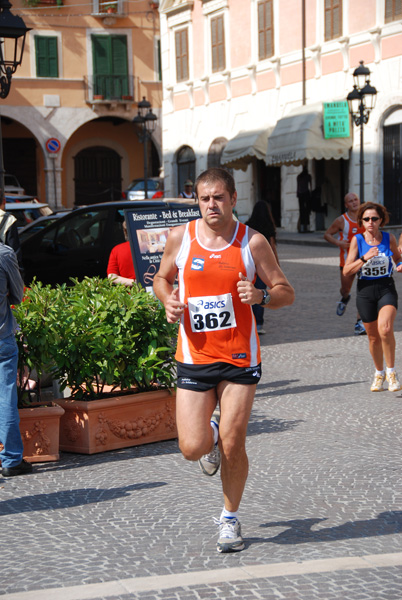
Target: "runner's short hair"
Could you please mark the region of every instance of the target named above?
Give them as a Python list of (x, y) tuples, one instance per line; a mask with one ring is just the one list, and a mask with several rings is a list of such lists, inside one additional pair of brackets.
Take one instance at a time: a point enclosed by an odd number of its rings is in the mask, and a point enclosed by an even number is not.
[(214, 167), (208, 169), (200, 174), (197, 178), (195, 182), (195, 192), (198, 198), (198, 184), (212, 183), (218, 181), (223, 182), (225, 186), (231, 197), (233, 196), (236, 191), (234, 179), (232, 175), (226, 170), (222, 168)]
[(365, 202), (364, 204), (360, 205), (357, 216), (357, 222), (360, 227), (363, 225), (363, 217), (364, 213), (368, 210), (375, 210), (379, 216), (381, 220), (381, 226), (385, 226), (389, 221), (389, 214), (386, 208), (382, 205), (377, 203), (371, 202)]

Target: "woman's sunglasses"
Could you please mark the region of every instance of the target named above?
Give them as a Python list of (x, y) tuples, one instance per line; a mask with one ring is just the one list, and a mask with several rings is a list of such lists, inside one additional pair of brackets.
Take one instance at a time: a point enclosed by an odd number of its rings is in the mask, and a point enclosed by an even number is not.
[(363, 221), (367, 222), (371, 221), (376, 222), (381, 219), (379, 218), (381, 217), (363, 217)]

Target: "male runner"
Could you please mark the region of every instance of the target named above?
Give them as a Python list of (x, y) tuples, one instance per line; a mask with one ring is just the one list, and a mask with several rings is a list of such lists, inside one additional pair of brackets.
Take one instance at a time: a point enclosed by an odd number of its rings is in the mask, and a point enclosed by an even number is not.
[[(224, 506), (219, 522), (219, 537), (217, 548), (219, 552), (234, 552), (245, 548), (237, 515), (248, 473), (248, 460), (245, 448), (246, 431), (257, 384), (261, 376), (261, 363), (259, 341), (251, 305), (258, 303), (273, 309), (293, 303), (294, 291), (279, 267), (269, 244), (264, 236), (235, 220), (232, 213), (237, 197), (233, 177), (221, 168), (210, 168), (198, 177), (195, 187), (202, 218), (173, 229), (169, 235), (159, 270), (154, 280), (154, 291), (165, 307), (168, 322), (181, 321), (176, 354), (178, 373), (176, 413), (180, 449), (186, 459), (199, 462), (204, 474), (215, 475), (221, 461), (221, 476), (224, 499)], [(269, 291), (258, 289), (253, 284), (256, 274), (267, 284)], [(173, 285), (178, 274), (179, 288)], [(218, 403), (220, 407), (220, 421), (216, 410)]]
[[(352, 238), (358, 233), (364, 233), (364, 228), (358, 226), (357, 219), (357, 215), (360, 204), (360, 201), (357, 195), (353, 193), (349, 193), (345, 195), (344, 201), (346, 212), (337, 218), (325, 232), (324, 237), (328, 242), (339, 247), (340, 251), (341, 298), (337, 305), (337, 315), (342, 316), (351, 297), (350, 292), (355, 275), (351, 275), (345, 276), (343, 271)], [(354, 330), (356, 335), (362, 335), (366, 334), (364, 326), (359, 314), (357, 314), (357, 319)]]

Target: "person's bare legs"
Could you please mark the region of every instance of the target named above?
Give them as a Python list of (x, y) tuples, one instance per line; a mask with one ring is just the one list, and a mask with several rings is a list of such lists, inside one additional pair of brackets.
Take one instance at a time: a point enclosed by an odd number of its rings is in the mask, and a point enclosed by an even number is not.
[[(353, 283), (355, 276), (355, 274), (347, 276), (344, 275), (342, 269), (341, 272), (341, 286), (340, 290), (341, 298), (343, 299), (347, 299), (350, 294)], [(357, 313), (357, 319), (355, 320), (359, 321), (361, 317), (360, 316), (358, 312)]]
[(395, 351), (396, 345), (394, 333), (394, 323), (397, 311), (395, 307), (390, 305), (386, 305), (380, 309), (378, 316), (377, 325), (379, 335), (381, 339), (383, 354), (386, 366), (392, 369), (395, 365)]
[(177, 388), (176, 397), (176, 419), (180, 449), (184, 457), (188, 460), (195, 461), (201, 458), (205, 454), (209, 453), (213, 447), (214, 442), (212, 428), (210, 424), (210, 420), (217, 403), (217, 398), (216, 389), (212, 389), (206, 392), (196, 392), (196, 391)]
[(346, 276), (343, 274), (343, 270), (341, 270), (340, 276), (341, 280), (341, 284), (340, 293), (342, 298), (347, 299), (350, 294), (350, 293), (355, 276), (355, 274)]
[(378, 329), (378, 321), (368, 323), (364, 322), (364, 325), (367, 333), (369, 344), (369, 350), (371, 355), (373, 359), (374, 364), (377, 371), (383, 371), (384, 365), (384, 360), (382, 343), (380, 335)]
[(221, 415), (220, 419), (219, 432), (221, 456), (221, 477), (225, 509), (231, 512), (237, 512), (243, 493), (248, 474), (248, 460), (245, 447), (247, 428), (256, 389), (256, 385), (242, 385), (225, 381), (219, 384), (217, 391), (220, 401)]

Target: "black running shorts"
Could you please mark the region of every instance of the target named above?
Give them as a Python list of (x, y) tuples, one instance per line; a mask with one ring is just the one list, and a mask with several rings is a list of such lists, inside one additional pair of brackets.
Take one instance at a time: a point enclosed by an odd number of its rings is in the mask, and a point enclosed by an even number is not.
[(356, 302), (358, 311), (363, 322), (368, 323), (375, 322), (378, 318), (378, 314), (381, 308), (388, 305), (398, 308), (398, 295), (396, 290), (394, 281), (392, 277), (384, 277), (373, 281), (367, 280), (358, 280), (357, 285), (357, 297)]
[(247, 385), (257, 384), (261, 377), (261, 363), (254, 367), (238, 367), (228, 363), (220, 362), (210, 364), (192, 365), (177, 362), (177, 387), (179, 388), (203, 392), (207, 391), (214, 388), (222, 381), (229, 381), (235, 383)]

